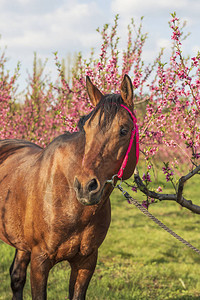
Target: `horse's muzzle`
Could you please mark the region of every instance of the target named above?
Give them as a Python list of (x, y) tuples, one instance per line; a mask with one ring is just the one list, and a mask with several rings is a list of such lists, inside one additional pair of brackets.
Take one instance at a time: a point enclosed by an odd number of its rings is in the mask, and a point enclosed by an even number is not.
[(75, 189), (77, 199), (81, 204), (86, 205), (94, 205), (99, 203), (101, 199), (101, 197), (100, 184), (97, 178), (94, 178), (90, 180), (84, 185), (81, 184), (77, 177), (75, 177), (74, 184), (74, 191)]

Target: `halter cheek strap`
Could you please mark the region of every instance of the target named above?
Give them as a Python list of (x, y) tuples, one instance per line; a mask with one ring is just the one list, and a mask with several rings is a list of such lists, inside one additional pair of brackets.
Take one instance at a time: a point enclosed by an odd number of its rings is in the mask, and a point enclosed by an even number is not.
[(121, 107), (122, 107), (128, 111), (132, 118), (134, 126), (133, 130), (132, 130), (129, 144), (128, 148), (121, 166), (118, 172), (117, 176), (120, 180), (122, 178), (123, 174), (123, 172), (127, 164), (128, 158), (129, 153), (131, 149), (133, 142), (135, 136), (136, 140), (136, 164), (138, 163), (139, 157), (139, 135), (137, 123), (137, 120), (133, 113), (131, 112), (129, 108), (122, 104), (121, 103)]

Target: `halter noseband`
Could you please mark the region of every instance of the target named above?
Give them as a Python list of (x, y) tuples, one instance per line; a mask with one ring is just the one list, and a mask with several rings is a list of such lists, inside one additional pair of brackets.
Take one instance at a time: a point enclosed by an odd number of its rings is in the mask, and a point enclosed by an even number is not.
[(127, 151), (124, 158), (121, 166), (118, 172), (117, 177), (122, 180), (123, 172), (127, 164), (128, 158), (129, 153), (131, 149), (133, 142), (135, 136), (136, 140), (136, 164), (138, 163), (139, 155), (139, 135), (137, 123), (137, 120), (133, 113), (131, 112), (129, 108), (122, 104), (121, 103), (121, 107), (122, 107), (128, 111), (132, 118), (134, 126), (133, 131), (132, 129), (129, 145)]

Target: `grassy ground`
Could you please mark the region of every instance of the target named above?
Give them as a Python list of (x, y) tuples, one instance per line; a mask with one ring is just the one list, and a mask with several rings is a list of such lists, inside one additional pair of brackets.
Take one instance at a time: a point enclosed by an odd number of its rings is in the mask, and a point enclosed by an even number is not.
[[(112, 222), (106, 239), (100, 249), (98, 262), (95, 273), (90, 284), (87, 295), (87, 299), (98, 300), (120, 299), (118, 300), (133, 299), (137, 300), (156, 299), (160, 300), (169, 299), (177, 299), (189, 300), (200, 299), (200, 256), (176, 240), (146, 217), (135, 207), (127, 203), (125, 199), (117, 189), (112, 193)], [(176, 203), (167, 201), (150, 206), (149, 211), (176, 232), (195, 246), (200, 249), (200, 216), (193, 214), (185, 209), (181, 209)], [(67, 295), (69, 275), (69, 268), (67, 262), (63, 262), (54, 267), (50, 273), (48, 285), (48, 299), (55, 300), (67, 299)], [(1, 278), (0, 291), (0, 300), (4, 300), (11, 299), (9, 272), (9, 266), (15, 251), (10, 247), (2, 243), (0, 245), (0, 274)], [(186, 196), (199, 204), (199, 179), (197, 175), (197, 178), (188, 184)], [(28, 277), (24, 295), (24, 299), (31, 299), (30, 292), (29, 275)], [(136, 197), (141, 200), (145, 197), (138, 193)]]

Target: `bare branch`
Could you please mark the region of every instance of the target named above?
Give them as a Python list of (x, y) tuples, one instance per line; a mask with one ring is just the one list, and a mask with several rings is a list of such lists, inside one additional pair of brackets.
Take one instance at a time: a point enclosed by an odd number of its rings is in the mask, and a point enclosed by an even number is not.
[(148, 190), (147, 188), (140, 177), (139, 172), (137, 168), (135, 170), (134, 176), (135, 182), (140, 191), (146, 195), (152, 198), (157, 199), (161, 201), (166, 200), (176, 201), (178, 203), (183, 207), (184, 207), (197, 214), (200, 214), (200, 206), (193, 204), (191, 200), (189, 200), (185, 199), (182, 195), (185, 181), (186, 181), (196, 174), (200, 171), (200, 165), (193, 170), (193, 171), (182, 177), (181, 177), (179, 181), (178, 194), (163, 194)]
[(193, 176), (199, 172), (200, 170), (200, 165), (198, 166), (193, 170), (186, 175), (181, 177), (179, 180), (179, 183), (177, 197), (177, 202), (181, 204), (183, 191), (184, 185), (184, 183), (188, 180)]
[(143, 99), (138, 101), (134, 102), (135, 105), (138, 105), (145, 102), (149, 101), (149, 97), (147, 97)]

